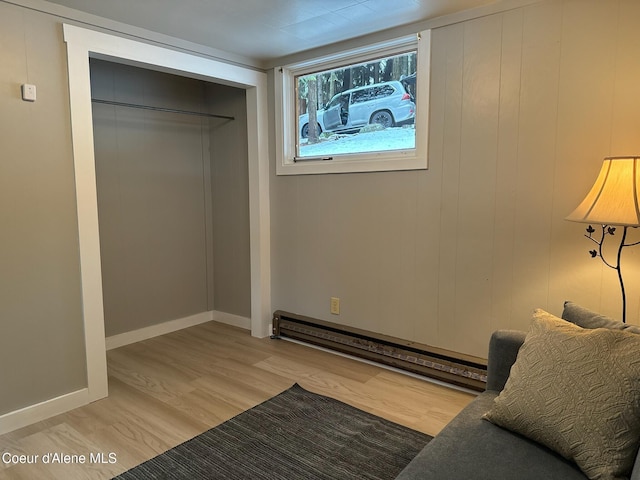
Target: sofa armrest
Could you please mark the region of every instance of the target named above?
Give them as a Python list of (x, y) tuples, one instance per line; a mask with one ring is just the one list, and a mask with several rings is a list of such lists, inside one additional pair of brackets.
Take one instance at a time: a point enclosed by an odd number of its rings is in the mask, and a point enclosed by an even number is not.
[(640, 480), (640, 451), (639, 451), (636, 456), (635, 462), (631, 473), (630, 480)]
[(513, 330), (498, 330), (493, 333), (490, 340), (489, 348), (487, 372), (487, 390), (502, 391), (510, 373), (511, 367), (515, 361), (519, 350), (525, 339), (526, 332)]

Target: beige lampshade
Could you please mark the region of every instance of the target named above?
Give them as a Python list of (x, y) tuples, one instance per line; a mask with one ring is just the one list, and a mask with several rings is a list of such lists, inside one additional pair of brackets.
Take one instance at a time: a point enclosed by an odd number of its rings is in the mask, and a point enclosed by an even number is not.
[(638, 202), (638, 191), (640, 187), (640, 156), (626, 156), (624, 157), (609, 157), (605, 158), (600, 172), (592, 188), (580, 204), (566, 219), (573, 221), (603, 225), (640, 226), (640, 206)]

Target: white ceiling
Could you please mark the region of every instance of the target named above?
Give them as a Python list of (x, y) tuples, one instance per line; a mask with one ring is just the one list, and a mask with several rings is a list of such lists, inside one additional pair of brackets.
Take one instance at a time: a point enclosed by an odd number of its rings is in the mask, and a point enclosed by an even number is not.
[(54, 3), (95, 15), (228, 52), (262, 62), (322, 46), (399, 26), (418, 22), (496, 2), (493, 0), (48, 0)]

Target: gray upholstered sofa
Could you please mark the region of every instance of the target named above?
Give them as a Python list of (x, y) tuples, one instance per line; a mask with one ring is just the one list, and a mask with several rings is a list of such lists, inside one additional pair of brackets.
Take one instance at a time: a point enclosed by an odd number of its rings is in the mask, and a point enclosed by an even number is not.
[[(504, 330), (495, 332), (490, 340), (487, 389), (475, 399), (438, 434), (398, 476), (398, 480), (428, 479), (433, 480), (584, 480), (588, 477), (574, 464), (544, 446), (483, 419), (483, 415), (492, 408), (495, 399), (502, 390), (509, 376), (511, 367), (526, 336), (525, 332)], [(597, 314), (570, 302), (566, 302), (562, 318), (585, 328), (603, 327), (640, 333), (640, 329)], [(640, 462), (637, 455), (630, 479), (640, 480)]]

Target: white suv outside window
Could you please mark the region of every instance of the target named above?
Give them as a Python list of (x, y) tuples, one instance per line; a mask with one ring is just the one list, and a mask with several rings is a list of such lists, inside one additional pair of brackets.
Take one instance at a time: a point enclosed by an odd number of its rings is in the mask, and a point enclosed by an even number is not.
[[(329, 101), (325, 107), (317, 111), (318, 129), (318, 134), (325, 132), (353, 132), (368, 124), (380, 124), (385, 127), (400, 126), (414, 121), (416, 110), (416, 106), (411, 96), (400, 81), (390, 81), (351, 89), (336, 95)], [(299, 129), (299, 136), (302, 140), (308, 137), (309, 129), (308, 114), (299, 115), (298, 125)]]

